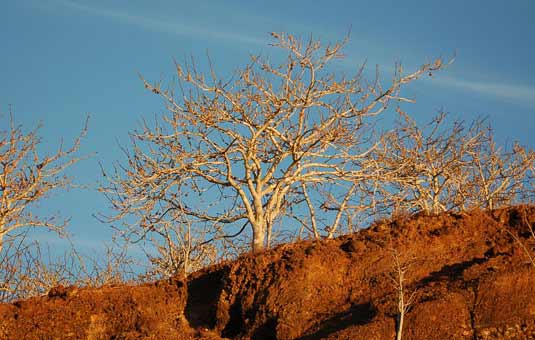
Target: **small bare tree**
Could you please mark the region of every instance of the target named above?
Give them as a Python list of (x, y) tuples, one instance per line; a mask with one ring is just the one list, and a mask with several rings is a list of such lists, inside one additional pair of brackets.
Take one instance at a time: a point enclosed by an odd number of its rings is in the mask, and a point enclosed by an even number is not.
[[(252, 57), (251, 62), (228, 81), (221, 80), (210, 65), (211, 72), (206, 76), (197, 71), (197, 64), (176, 65), (179, 93), (145, 81), (146, 87), (164, 100), (169, 114), (163, 118), (163, 123), (143, 123), (141, 129), (132, 133), (133, 148), (128, 154), (128, 164), (121, 167), (103, 188), (117, 213), (110, 220), (122, 220), (131, 231), (140, 228), (151, 233), (173, 210), (190, 217), (197, 227), (238, 233), (250, 226), (253, 251), (259, 251), (271, 243), (275, 224), (289, 226), (297, 220), (297, 228), (305, 226), (317, 238), (327, 230), (327, 236), (333, 236), (351, 208), (360, 206), (357, 184), (373, 175), (369, 173), (368, 155), (374, 147), (371, 118), (383, 113), (391, 102), (409, 101), (400, 95), (401, 87), (423, 75), (443, 67), (441, 60), (423, 66), (413, 73), (405, 74), (399, 64), (389, 86), (383, 86), (379, 75), (372, 83), (364, 80), (362, 67), (351, 77), (332, 73), (333, 60), (342, 57), (343, 42), (325, 46), (313, 40), (304, 43), (290, 35), (272, 33), (276, 46), (287, 53), (285, 61), (276, 66), (259, 57)], [(322, 197), (325, 191), (333, 193), (330, 197)]]
[(531, 170), (535, 163), (535, 152), (526, 148), (515, 142), (510, 150), (497, 146), (490, 128), (484, 142), (472, 150), (469, 150), (467, 172), (469, 176), (469, 180), (464, 187), (464, 196), (471, 198), (472, 205), (488, 209), (493, 209), (528, 200), (532, 196), (530, 184), (533, 180)]
[(39, 216), (31, 212), (31, 206), (47, 197), (51, 191), (67, 187), (70, 183), (69, 178), (65, 176), (64, 170), (80, 159), (73, 156), (79, 147), (81, 138), (86, 135), (86, 126), (71, 147), (66, 149), (61, 145), (53, 155), (42, 155), (37, 148), (42, 141), (38, 135), (39, 127), (28, 133), (23, 132), (22, 127), (14, 123), (13, 114), (10, 114), (5, 130), (0, 130), (0, 253), (7, 237), (17, 237), (17, 231), (30, 227), (43, 227), (60, 233), (66, 225), (66, 220), (59, 220), (56, 215), (44, 216)]
[(397, 298), (398, 302), (397, 309), (397, 321), (396, 340), (401, 340), (402, 338), (403, 328), (406, 314), (409, 312), (411, 306), (415, 301), (417, 290), (408, 293), (406, 283), (407, 278), (406, 276), (408, 271), (414, 260), (415, 259), (402, 259), (402, 257), (398, 251), (393, 248), (391, 251), (393, 263), (392, 268), (391, 277), (390, 277), (397, 292)]
[(180, 275), (185, 276), (206, 266), (216, 263), (217, 259), (221, 258), (220, 253), (214, 244), (205, 242), (205, 230), (193, 230), (191, 221), (178, 219), (173, 222), (167, 221), (160, 223), (157, 229), (153, 232), (149, 238), (152, 248), (156, 250), (155, 256), (147, 249), (147, 255), (153, 268), (151, 270), (154, 276), (158, 277), (167, 277), (175, 275)]
[(372, 156), (375, 160), (378, 172), (384, 171), (383, 176), (378, 176), (380, 190), (377, 191), (378, 199), (387, 206), (415, 212), (421, 211), (434, 214), (446, 211), (463, 211), (467, 209), (478, 207), (491, 209), (523, 200), (528, 195), (531, 172), (535, 161), (535, 153), (515, 143), (511, 151), (499, 146), (495, 143), (492, 130), (484, 120), (478, 119), (467, 125), (461, 121), (448, 122), (446, 114), (442, 113), (435, 117), (428, 125), (421, 127), (405, 113), (399, 110), (400, 118), (394, 131), (384, 135), (380, 146), (373, 151)]
[(97, 256), (90, 256), (84, 255), (77, 251), (72, 243), (66, 251), (60, 254), (52, 254), (50, 247), (44, 246), (37, 241), (27, 243), (24, 237), (11, 239), (0, 256), (0, 302), (7, 302), (45, 294), (54, 287), (60, 286), (86, 286), (95, 287), (107, 284), (114, 284), (134, 280), (138, 281), (141, 277), (136, 272), (137, 263), (134, 259), (128, 256), (126, 244), (120, 248), (115, 244)]
[(484, 142), (485, 134), (480, 128), (481, 122), (476, 122), (467, 130), (462, 122), (455, 122), (450, 126), (446, 125), (446, 114), (442, 113), (435, 117), (428, 125), (421, 127), (410, 117), (399, 109), (400, 117), (395, 128), (392, 132), (385, 134), (380, 148), (376, 148), (373, 156), (379, 169), (386, 173), (380, 177), (380, 182), (385, 184), (381, 193), (388, 204), (402, 210), (421, 211), (434, 214), (457, 208), (464, 203), (459, 197), (461, 187), (466, 181), (468, 174), (465, 170), (467, 153), (476, 149)]

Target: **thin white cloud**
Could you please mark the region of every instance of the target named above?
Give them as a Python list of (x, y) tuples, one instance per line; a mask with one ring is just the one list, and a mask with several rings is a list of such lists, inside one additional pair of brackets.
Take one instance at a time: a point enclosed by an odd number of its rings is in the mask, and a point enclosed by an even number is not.
[[(116, 20), (146, 29), (184, 37), (194, 36), (212, 40), (221, 40), (234, 43), (265, 46), (270, 40), (264, 38), (245, 33), (220, 29), (222, 27), (205, 26), (190, 22), (185, 18), (173, 20), (166, 18), (138, 14), (120, 10), (96, 7), (69, 0), (52, 0), (57, 5), (72, 10), (87, 14)], [(445, 76), (439, 76), (431, 81), (431, 84), (453, 88), (491, 96), (499, 99), (517, 102), (535, 106), (535, 86), (511, 84), (495, 82), (485, 82), (469, 80)], [(375, 52), (366, 59), (371, 63), (367, 66), (380, 62), (382, 74), (387, 74), (393, 72), (392, 62), (384, 63), (379, 61), (384, 61), (385, 57)], [(364, 60), (357, 60), (350, 57), (342, 61), (343, 67), (354, 69), (361, 65)], [(380, 46), (365, 40), (361, 37), (359, 41), (376, 52)], [(42, 7), (42, 3), (38, 2), (34, 5)]]
[[(431, 78), (423, 77), (429, 84), (461, 90), (465, 92), (470, 92), (493, 97), (499, 100), (503, 100), (531, 106), (535, 107), (535, 86), (531, 85), (516, 84), (504, 82), (500, 82), (496, 80), (484, 81), (471, 80), (443, 75), (441, 71), (437, 77)], [(384, 57), (379, 56), (378, 58), (367, 58), (375, 63), (369, 63), (367, 71), (371, 74), (374, 69), (376, 62), (380, 67), (380, 71), (383, 76), (391, 74), (394, 72), (393, 62), (386, 62)], [(342, 63), (346, 68), (351, 67), (355, 70), (356, 66), (363, 64), (355, 59), (349, 58), (342, 61)], [(406, 68), (409, 72), (416, 71), (418, 68), (415, 63), (407, 63), (411, 66)], [(446, 68), (444, 73), (448, 72)]]
[(219, 27), (208, 27), (189, 22), (185, 22), (183, 17), (175, 21), (170, 21), (169, 19), (158, 17), (152, 17), (113, 9), (99, 8), (67, 0), (56, 0), (56, 4), (69, 9), (96, 16), (113, 19), (137, 26), (146, 29), (165, 33), (180, 36), (185, 36), (189, 37), (194, 36), (215, 40), (221, 40), (243, 44), (266, 45), (267, 41), (266, 39), (232, 31), (227, 31), (223, 30)]
[(441, 76), (434, 80), (434, 83), (438, 85), (452, 87), (485, 95), (489, 95), (494, 97), (516, 102), (529, 104), (531, 106), (535, 106), (535, 87), (533, 86), (512, 84), (493, 82), (483, 82), (460, 79), (446, 76)]

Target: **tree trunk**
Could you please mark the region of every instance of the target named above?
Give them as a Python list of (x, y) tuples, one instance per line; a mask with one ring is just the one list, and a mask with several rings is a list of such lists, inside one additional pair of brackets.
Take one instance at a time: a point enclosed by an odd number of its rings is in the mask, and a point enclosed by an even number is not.
[(396, 340), (402, 340), (403, 325), (404, 319), (404, 312), (401, 312), (398, 317), (398, 327), (396, 336)]
[(4, 233), (2, 232), (1, 231), (3, 231), (3, 224), (0, 224), (0, 256), (2, 254), (3, 246)]
[(252, 247), (252, 251), (256, 253), (261, 251), (264, 250), (265, 246), (265, 229), (263, 225), (253, 225), (253, 234)]
[(404, 321), (404, 317), (406, 309), (404, 298), (404, 294), (403, 281), (404, 280), (403, 276), (403, 272), (401, 272), (399, 277), (398, 298), (398, 313), (399, 311), (397, 329), (396, 340), (402, 340), (403, 325)]

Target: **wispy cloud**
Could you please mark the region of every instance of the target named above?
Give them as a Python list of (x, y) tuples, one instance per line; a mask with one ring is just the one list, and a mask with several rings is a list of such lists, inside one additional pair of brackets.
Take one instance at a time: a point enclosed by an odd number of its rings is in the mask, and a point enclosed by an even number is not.
[(528, 104), (531, 106), (535, 106), (535, 86), (511, 84), (499, 82), (486, 82), (467, 80), (445, 76), (441, 76), (434, 80), (434, 83), (441, 86), (445, 86), (457, 88), (461, 90), (487, 95), (502, 99)]
[(146, 29), (184, 37), (197, 37), (214, 40), (220, 40), (242, 44), (266, 45), (266, 39), (249, 34), (233, 31), (223, 30), (219, 27), (212, 27), (201, 25), (186, 21), (187, 18), (182, 18), (172, 21), (167, 18), (159, 17), (152, 17), (145, 14), (143, 15), (120, 10), (105, 8), (101, 8), (66, 0), (55, 0), (54, 3), (62, 7), (87, 14), (116, 20), (140, 27)]
[[(255, 35), (251, 32), (234, 30), (213, 25), (202, 25), (191, 21), (185, 16), (173, 20), (169, 18), (157, 16), (151, 16), (145, 13), (141, 14), (127, 11), (84, 4), (70, 0), (51, 0), (58, 6), (89, 15), (106, 18), (122, 22), (145, 29), (183, 37), (195, 37), (238, 44), (265, 46), (269, 41), (266, 35)], [(526, 104), (530, 106), (535, 106), (535, 86), (503, 83), (496, 81), (485, 82), (446, 76), (440, 76), (432, 80), (433, 85), (455, 88), (465, 91), (494, 97), (498, 99)], [(364, 49), (373, 51), (368, 57), (368, 61), (382, 65), (382, 74), (393, 72), (392, 61), (385, 62), (388, 58), (379, 52), (384, 46), (360, 36), (360, 48), (364, 45)], [(342, 61), (343, 68), (349, 67), (353, 70), (365, 60), (348, 58)], [(42, 3), (36, 1), (33, 5), (45, 8)], [(232, 11), (232, 15), (238, 15), (237, 11)], [(404, 56), (411, 55), (410, 51), (404, 51), (409, 53)]]
[[(428, 84), (460, 90), (464, 92), (475, 93), (492, 97), (498, 100), (513, 102), (523, 105), (527, 105), (531, 107), (535, 107), (535, 85), (519, 84), (492, 79), (488, 81), (482, 81), (451, 76), (443, 75), (441, 71), (437, 77), (431, 78), (423, 77)], [(395, 70), (394, 63), (383, 56), (375, 54), (368, 58), (368, 66), (367, 70), (370, 75), (373, 70), (376, 63), (380, 66), (380, 71), (383, 76), (392, 74)], [(350, 57), (342, 61), (342, 65), (347, 69), (351, 68), (353, 69), (362, 64), (362, 61)], [(406, 69), (410, 72), (416, 71), (420, 66), (415, 63), (416, 58), (412, 57), (405, 65), (409, 65)], [(447, 69), (443, 73), (448, 73)]]

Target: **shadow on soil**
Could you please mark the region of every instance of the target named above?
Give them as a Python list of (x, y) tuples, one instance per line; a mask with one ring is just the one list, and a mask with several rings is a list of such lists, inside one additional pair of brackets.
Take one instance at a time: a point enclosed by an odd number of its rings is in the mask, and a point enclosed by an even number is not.
[(378, 312), (371, 303), (365, 303), (363, 304), (355, 305), (345, 312), (339, 313), (322, 322), (315, 328), (319, 328), (319, 330), (315, 332), (296, 339), (297, 340), (312, 340), (325, 338), (331, 334), (354, 325), (364, 325), (372, 321)]
[(215, 327), (217, 320), (216, 311), (217, 313), (217, 304), (223, 288), (224, 280), (227, 273), (223, 270), (215, 270), (196, 277), (189, 281), (188, 286), (188, 297), (184, 313), (186, 318), (189, 322), (190, 326), (194, 328), (206, 328), (211, 329)]

